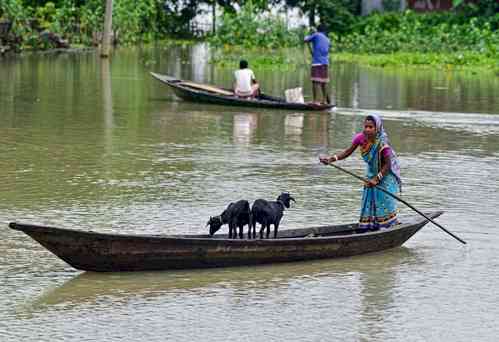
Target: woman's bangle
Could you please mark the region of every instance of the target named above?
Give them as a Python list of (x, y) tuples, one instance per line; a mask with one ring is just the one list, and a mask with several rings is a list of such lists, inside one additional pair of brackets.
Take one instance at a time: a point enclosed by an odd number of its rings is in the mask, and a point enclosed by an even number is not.
[(379, 172), (376, 177), (377, 177), (379, 182), (381, 182), (382, 178), (383, 178), (383, 174), (380, 172)]

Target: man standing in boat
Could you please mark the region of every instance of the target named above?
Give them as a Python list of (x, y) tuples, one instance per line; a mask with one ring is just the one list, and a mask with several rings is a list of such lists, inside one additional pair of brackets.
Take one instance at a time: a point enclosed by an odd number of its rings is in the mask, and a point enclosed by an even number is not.
[(252, 70), (248, 68), (248, 62), (245, 60), (241, 60), (239, 70), (236, 70), (234, 74), (235, 79), (234, 86), (234, 92), (236, 96), (243, 98), (251, 98), (259, 96), (259, 85)]
[(313, 98), (313, 102), (319, 104), (318, 97), (319, 87), (322, 92), (322, 103), (330, 104), (330, 100), (327, 91), (329, 80), (329, 73), (328, 69), (329, 61), (329, 57), (330, 41), (326, 34), (325, 25), (321, 24), (317, 27), (317, 31), (305, 37), (304, 42), (311, 45), (312, 60), (311, 75)]

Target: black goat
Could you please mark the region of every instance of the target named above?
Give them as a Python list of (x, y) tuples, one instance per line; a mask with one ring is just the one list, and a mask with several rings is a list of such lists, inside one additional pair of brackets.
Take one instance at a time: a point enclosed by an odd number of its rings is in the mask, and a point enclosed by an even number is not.
[(251, 214), (249, 202), (245, 200), (240, 200), (234, 203), (230, 203), (227, 208), (223, 211), (221, 215), (210, 218), (207, 224), (210, 228), (210, 234), (211, 236), (220, 229), (222, 225), (227, 224), (229, 225), (229, 238), (237, 238), (237, 227), (239, 227), (239, 238), (243, 239), (243, 229), (244, 225), (248, 225), (248, 237), (250, 230), (250, 218)]
[(278, 197), (276, 201), (267, 201), (263, 199), (258, 199), (253, 203), (251, 211), (251, 222), (250, 229), (253, 228), (253, 238), (256, 238), (256, 223), (261, 223), (260, 238), (263, 239), (263, 230), (267, 227), (266, 238), (269, 238), (270, 232), (270, 225), (274, 224), (274, 238), (277, 238), (278, 228), (284, 212), (285, 208), (290, 208), (290, 202), (291, 200), (296, 203), (295, 199), (288, 193), (281, 193)]

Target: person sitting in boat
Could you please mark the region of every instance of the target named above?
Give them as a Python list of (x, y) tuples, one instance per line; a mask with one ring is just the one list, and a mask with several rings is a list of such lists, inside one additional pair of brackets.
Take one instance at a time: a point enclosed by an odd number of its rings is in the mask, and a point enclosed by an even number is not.
[(234, 75), (235, 77), (234, 88), (234, 92), (236, 96), (243, 98), (251, 98), (259, 96), (259, 85), (252, 70), (248, 68), (248, 62), (245, 60), (241, 60), (239, 66), (240, 64), (240, 69), (235, 71)]
[(389, 142), (388, 136), (383, 127), (382, 119), (378, 115), (372, 114), (365, 117), (363, 132), (357, 133), (353, 138), (351, 146), (342, 152), (331, 156), (323, 156), (319, 157), (321, 163), (328, 164), (348, 157), (360, 146), (361, 155), (363, 159), (367, 164), (367, 176), (368, 182), (364, 185), (361, 207), (359, 230), (376, 230), (380, 228), (387, 228), (398, 223), (397, 214), (397, 203), (395, 199), (374, 187), (377, 185), (382, 187), (386, 190), (393, 194), (397, 194), (401, 188), (400, 168), (398, 159), (394, 151)]

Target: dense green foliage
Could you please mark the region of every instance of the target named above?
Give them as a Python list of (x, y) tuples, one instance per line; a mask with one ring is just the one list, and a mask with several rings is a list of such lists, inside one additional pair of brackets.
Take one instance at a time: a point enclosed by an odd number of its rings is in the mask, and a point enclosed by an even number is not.
[(316, 25), (319, 21), (336, 32), (346, 32), (355, 23), (356, 19), (361, 13), (361, 0), (285, 0), (285, 3), (292, 8), (298, 8), (309, 17), (309, 25), (312, 26)]
[(257, 47), (266, 48), (279, 48), (291, 46), (297, 46), (303, 38), (303, 30), (289, 30), (282, 19), (268, 13), (263, 13), (251, 2), (247, 2), (238, 13), (226, 12), (217, 28), (217, 34), (209, 39), (210, 43), (215, 46), (225, 46), (229, 45), (240, 46), (247, 48), (253, 48)]
[[(471, 5), (461, 12), (451, 12), (420, 14), (411, 11), (399, 12), (374, 13), (365, 17), (355, 17), (348, 29), (343, 27), (331, 30), (329, 34), (332, 42), (332, 54), (342, 54), (342, 60), (351, 60), (350, 53), (364, 56), (358, 59), (368, 64), (380, 66), (395, 65), (445, 65), (498, 67), (495, 61), (499, 61), (499, 13), (494, 15), (478, 15), (484, 10), (475, 5)], [(220, 32), (211, 40), (220, 45), (238, 45), (250, 48), (257, 46), (263, 48), (302, 45), (303, 32), (289, 32), (290, 39), (285, 41), (282, 35), (271, 33), (273, 25), (271, 21), (264, 24), (268, 30), (265, 34), (266, 38), (271, 38), (272, 44), (259, 38), (259, 26), (247, 23), (258, 22), (256, 15), (241, 11), (241, 15), (231, 15), (229, 19), (222, 22)], [(281, 56), (269, 53), (274, 59), (282, 60)], [(243, 37), (236, 36), (238, 32), (245, 32)], [(279, 64), (271, 58), (270, 64)], [(241, 29), (249, 27), (254, 29), (247, 31)], [(273, 23), (279, 23), (276, 18)], [(373, 56), (370, 60), (368, 56)]]
[(475, 0), (471, 1), (461, 0), (452, 0), (455, 11), (460, 14), (468, 17), (479, 16), (491, 16), (499, 12), (499, 2), (495, 0)]
[[(0, 5), (0, 19), (12, 21), (11, 34), (21, 47), (36, 48), (44, 48), (38, 34), (45, 29), (67, 39), (71, 44), (79, 44), (90, 45), (97, 42), (103, 23), (105, 0), (55, 0), (51, 1), (41, 0), (1, 0)], [(199, 12), (199, 1), (193, 0), (182, 1), (146, 0), (114, 0), (113, 17), (113, 29), (115, 33), (115, 38), (122, 44), (133, 44), (139, 42), (146, 42), (171, 36), (182, 38), (188, 36), (190, 32), (189, 23)]]
[(499, 32), (497, 28), (499, 24), (499, 14), (492, 17), (474, 17), (470, 19), (451, 14), (431, 14), (421, 15), (408, 11), (404, 13), (374, 14), (357, 23), (350, 33), (343, 35), (332, 34), (334, 51), (341, 51), (359, 53), (384, 53), (405, 52), (440, 53), (473, 52), (483, 54), (488, 57), (499, 56)]

